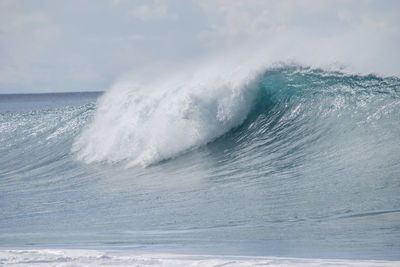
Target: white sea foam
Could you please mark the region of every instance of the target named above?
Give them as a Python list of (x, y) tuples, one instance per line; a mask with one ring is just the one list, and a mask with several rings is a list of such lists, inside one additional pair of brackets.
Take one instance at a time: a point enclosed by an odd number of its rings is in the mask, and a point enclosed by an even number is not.
[(161, 160), (169, 158), (189, 149), (203, 145), (242, 123), (249, 111), (256, 92), (254, 84), (262, 68), (263, 64), (254, 60), (243, 61), (230, 59), (229, 62), (223, 60), (196, 67), (189, 67), (175, 73), (167, 75), (165, 69), (159, 72), (152, 70), (151, 75), (137, 74), (116, 84), (99, 102), (97, 111), (94, 121), (75, 141), (73, 148), (77, 153), (77, 158), (89, 163), (97, 161), (116, 162), (124, 162), (128, 165), (140, 165), (145, 166)]
[(0, 265), (9, 266), (39, 266), (66, 267), (97, 266), (172, 266), (176, 267), (183, 266), (201, 266), (205, 267), (210, 266), (248, 266), (265, 265), (273, 267), (276, 266), (305, 266), (309, 267), (324, 266), (362, 266), (366, 267), (371, 266), (391, 267), (399, 266), (400, 261), (357, 260), (327, 259), (295, 258), (271, 257), (222, 256), (208, 255), (191, 255), (169, 254), (138, 254), (138, 252), (122, 251), (115, 250), (111, 251), (89, 250), (78, 250), (72, 249), (52, 250), (44, 249), (42, 250), (0, 250)]
[[(373, 68), (363, 68), (364, 64), (352, 66), (343, 54), (323, 49), (325, 43), (320, 43), (317, 50), (311, 39), (301, 47), (295, 46), (284, 35), (279, 38), (255, 44), (250, 44), (212, 56), (201, 63), (197, 62), (189, 64), (175, 64), (160, 69), (151, 64), (148, 71), (127, 75), (113, 86), (100, 100), (94, 121), (75, 141), (72, 149), (76, 154), (78, 159), (88, 163), (93, 162), (124, 162), (127, 166), (136, 165), (145, 166), (174, 156), (189, 149), (204, 145), (242, 123), (249, 111), (256, 92), (254, 85), (260, 72), (277, 62), (294, 63), (331, 70), (342, 69), (346, 67), (346, 71), (378, 71)], [(332, 57), (325, 57), (326, 53)]]

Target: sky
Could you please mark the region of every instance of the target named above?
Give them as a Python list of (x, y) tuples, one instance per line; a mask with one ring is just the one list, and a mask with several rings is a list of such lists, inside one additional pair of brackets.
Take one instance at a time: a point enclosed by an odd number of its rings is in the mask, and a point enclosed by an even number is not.
[[(352, 71), (400, 76), (400, 1), (392, 0), (205, 0), (74, 0), (67, 1), (55, 0), (0, 0), (0, 93), (22, 93), (88, 91), (106, 90), (122, 77), (156, 65), (175, 66), (187, 61), (196, 62), (221, 54), (239, 53), (251, 57), (263, 57), (271, 63), (293, 61), (312, 66), (342, 65)], [(155, 68), (155, 77), (163, 68)]]

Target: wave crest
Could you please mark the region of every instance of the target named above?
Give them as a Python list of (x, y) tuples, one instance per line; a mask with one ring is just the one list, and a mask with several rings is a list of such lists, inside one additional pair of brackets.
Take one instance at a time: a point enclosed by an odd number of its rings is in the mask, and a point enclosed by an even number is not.
[[(363, 129), (360, 134), (355, 130), (354, 135), (362, 135), (378, 119), (380, 125), (392, 124), (398, 118), (391, 118), (400, 105), (398, 90), (400, 83), (398, 78), (384, 78), (373, 75), (357, 75), (340, 72), (308, 68), (295, 65), (282, 65), (269, 68), (265, 65), (248, 62), (248, 64), (216, 64), (202, 68), (187, 70), (167, 77), (143, 81), (139, 79), (118, 84), (100, 100), (95, 119), (89, 126), (75, 141), (73, 148), (79, 159), (88, 163), (101, 161), (112, 162), (124, 162), (127, 166), (138, 165), (146, 166), (153, 163), (176, 156), (183, 152), (206, 144), (235, 128), (244, 144), (257, 142), (258, 138), (274, 140), (279, 137), (286, 144), (291, 144), (302, 136), (314, 141), (322, 135), (331, 136), (326, 139), (339, 141), (342, 135), (338, 132), (358, 128)], [(282, 142), (271, 142), (276, 145)], [(307, 142), (303, 145), (313, 145)]]

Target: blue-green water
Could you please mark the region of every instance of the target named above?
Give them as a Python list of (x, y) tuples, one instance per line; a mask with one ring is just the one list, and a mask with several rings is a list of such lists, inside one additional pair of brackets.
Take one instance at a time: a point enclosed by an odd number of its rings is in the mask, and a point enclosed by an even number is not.
[(0, 95), (0, 247), (8, 248), (116, 248), (187, 253), (375, 259), (400, 259), (400, 79), (395, 77), (380, 77), (373, 75), (353, 75), (294, 66), (266, 69), (254, 76), (199, 80), (179, 80), (147, 85), (146, 89), (115, 89), (103, 95), (96, 93), (22, 95)]

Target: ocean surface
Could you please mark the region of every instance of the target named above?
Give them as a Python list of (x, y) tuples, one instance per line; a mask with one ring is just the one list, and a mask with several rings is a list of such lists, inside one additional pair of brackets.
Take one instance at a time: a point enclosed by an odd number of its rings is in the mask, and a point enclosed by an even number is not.
[(64, 93), (13, 95), (0, 95), (0, 247), (3, 251), (1, 261), (6, 264), (17, 252), (35, 250), (45, 254), (45, 249), (68, 249), (134, 251), (138, 253), (172, 253), (198, 255), (226, 255), (371, 260), (400, 260), (400, 78), (355, 74), (291, 65), (245, 71), (239, 68), (222, 74), (212, 68), (191, 74), (116, 86), (105, 93)]

